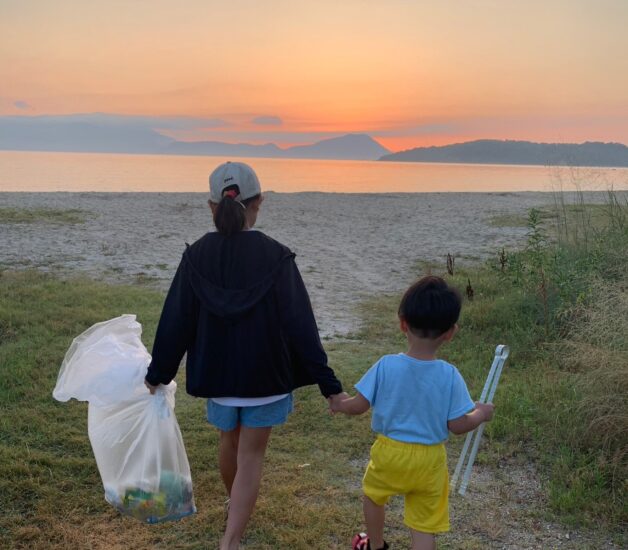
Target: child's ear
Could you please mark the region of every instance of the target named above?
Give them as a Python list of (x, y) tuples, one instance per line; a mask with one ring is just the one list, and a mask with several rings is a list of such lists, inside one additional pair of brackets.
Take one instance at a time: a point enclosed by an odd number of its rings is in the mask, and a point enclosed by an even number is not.
[(443, 334), (443, 341), (448, 341), (452, 340), (456, 333), (458, 332), (459, 328), (457, 324), (453, 324), (455, 325), (452, 327), (447, 331)]
[(409, 329), (407, 321), (402, 317), (400, 315), (399, 319), (400, 325), (400, 330), (406, 335)]

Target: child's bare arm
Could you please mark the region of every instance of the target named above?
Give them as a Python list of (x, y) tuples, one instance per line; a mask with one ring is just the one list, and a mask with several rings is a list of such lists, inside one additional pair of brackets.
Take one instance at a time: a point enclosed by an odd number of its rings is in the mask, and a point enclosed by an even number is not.
[(482, 403), (476, 402), (476, 407), (473, 411), (458, 418), (448, 421), (448, 430), (457, 435), (464, 434), (473, 430), (483, 422), (486, 422), (492, 419), (494, 411), (494, 405), (491, 403)]
[(346, 395), (339, 394), (338, 396), (332, 396), (329, 400), (331, 412), (341, 412), (350, 415), (357, 415), (362, 414), (370, 408), (370, 404), (368, 400), (358, 392), (355, 396), (349, 397)]

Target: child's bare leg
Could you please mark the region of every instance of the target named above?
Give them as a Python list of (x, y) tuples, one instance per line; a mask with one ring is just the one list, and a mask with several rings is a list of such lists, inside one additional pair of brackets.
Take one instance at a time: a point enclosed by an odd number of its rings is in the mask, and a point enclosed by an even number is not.
[(237, 550), (244, 531), (255, 505), (260, 485), (265, 451), (272, 428), (248, 428), (244, 426), (240, 428), (240, 435), (237, 454), (237, 469), (230, 495), (230, 506), (226, 530), (220, 545), (220, 550)]
[(376, 550), (384, 547), (384, 540), (383, 536), (385, 519), (385, 507), (376, 504), (368, 497), (364, 495), (363, 504), (364, 515), (367, 527), (367, 532), (372, 550)]
[(430, 533), (425, 533), (410, 529), (411, 533), (412, 541), (412, 550), (436, 550), (436, 540), (434, 535)]
[(240, 431), (239, 424), (235, 429), (227, 432), (220, 430), (219, 453), (219, 467), (222, 479), (228, 494), (230, 495), (234, 479), (235, 479), (237, 468), (237, 459), (238, 443)]

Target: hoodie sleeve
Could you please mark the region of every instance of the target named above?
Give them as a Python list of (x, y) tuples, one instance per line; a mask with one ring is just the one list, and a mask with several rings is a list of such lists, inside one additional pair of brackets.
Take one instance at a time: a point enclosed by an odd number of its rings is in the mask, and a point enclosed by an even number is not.
[(342, 392), (342, 385), (335, 375), (333, 370), (327, 365), (327, 356), (322, 345), (308, 294), (299, 271), (293, 257), (284, 261), (276, 282), (275, 289), (279, 311), (281, 327), (300, 363), (319, 386), (321, 392), (325, 397)]
[(168, 384), (175, 376), (181, 361), (191, 342), (195, 339), (199, 307), (198, 300), (191, 287), (185, 272), (185, 259), (182, 259), (171, 285), (165, 301), (155, 337), (152, 354), (152, 360), (147, 372), (146, 381), (153, 385)]

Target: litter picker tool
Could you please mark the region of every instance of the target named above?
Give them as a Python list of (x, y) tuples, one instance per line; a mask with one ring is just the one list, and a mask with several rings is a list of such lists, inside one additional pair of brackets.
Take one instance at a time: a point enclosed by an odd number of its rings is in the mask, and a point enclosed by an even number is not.
[[(484, 429), (485, 423), (483, 423), (474, 430), (468, 433), (466, 438), (457, 464), (451, 482), (451, 487), (454, 491), (466, 460), (466, 466), (458, 492), (461, 496), (465, 494)], [(504, 364), (509, 355), (509, 347), (505, 345), (497, 345), (495, 352), (495, 356), (479, 400), (480, 403), (492, 402), (503, 368)], [(467, 454), (471, 446), (471, 451), (467, 459)]]

